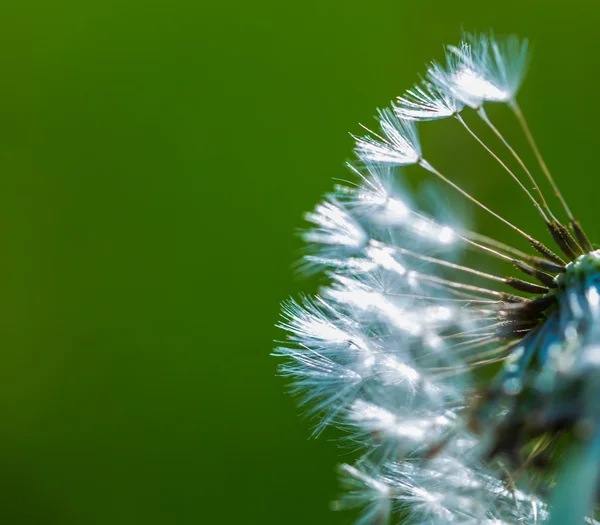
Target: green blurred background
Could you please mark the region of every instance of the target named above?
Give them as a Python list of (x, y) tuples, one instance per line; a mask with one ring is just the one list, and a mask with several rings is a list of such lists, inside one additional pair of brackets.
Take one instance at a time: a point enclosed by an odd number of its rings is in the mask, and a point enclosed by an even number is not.
[[(335, 466), (342, 454), (331, 433), (318, 440), (308, 439), (312, 423), (303, 419), (275, 373), (276, 361), (270, 355), (280, 300), (316, 284), (295, 278), (291, 266), (301, 246), (293, 231), (302, 224), (301, 217), (332, 184), (331, 178), (348, 176), (342, 164), (349, 157), (358, 121), (368, 123), (375, 110), (410, 86), (429, 59), (440, 58), (442, 44), (456, 42), (462, 29), (517, 33), (532, 39), (534, 59), (520, 99), (549, 163), (592, 237), (600, 239), (596, 216), (600, 54), (598, 36), (600, 4), (595, 1), (524, 0), (435, 2), (328, 0), (238, 2), (103, 0), (98, 2), (5, 0), (0, 8), (0, 226), (2, 293), (0, 320), (0, 524), (82, 525), (161, 524), (343, 524), (352, 516), (330, 513), (328, 503), (337, 493)], [(423, 142), (434, 158), (480, 197), (535, 233), (541, 230), (532, 211), (506, 178), (484, 168), (492, 164), (466, 137), (441, 123), (423, 130)], [(491, 108), (492, 115), (510, 136), (517, 131), (505, 108)], [(488, 233), (497, 233), (496, 223), (472, 214)]]

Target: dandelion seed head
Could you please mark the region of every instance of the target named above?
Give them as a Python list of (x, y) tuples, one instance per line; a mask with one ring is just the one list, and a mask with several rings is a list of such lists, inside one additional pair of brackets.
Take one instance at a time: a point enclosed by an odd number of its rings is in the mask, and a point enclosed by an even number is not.
[[(404, 523), (408, 525), (562, 525), (555, 516), (569, 515), (568, 523), (596, 523), (591, 515), (572, 514), (556, 491), (564, 476), (556, 449), (585, 450), (593, 471), (600, 469), (600, 258), (566, 204), (543, 159), (515, 98), (527, 66), (527, 41), (466, 33), (458, 46), (447, 46), (444, 64), (432, 62), (423, 81), (398, 99), (394, 107), (377, 112), (381, 131), (356, 138), (357, 166), (349, 166), (356, 180), (340, 185), (305, 217), (311, 226), (301, 234), (309, 246), (303, 268), (323, 271), (324, 283), (317, 294), (284, 303), (279, 327), (286, 334), (274, 354), (284, 359), (281, 368), (306, 413), (316, 419), (315, 435), (332, 425), (344, 431), (347, 443), (364, 451), (355, 464), (340, 467), (345, 492), (334, 508), (362, 508), (357, 525)], [(475, 108), (524, 172), (517, 174), (459, 117), (464, 129), (486, 150), (532, 203), (532, 213), (541, 217), (554, 244), (550, 247), (527, 233), (528, 226), (517, 225), (457, 185), (451, 177), (423, 157), (416, 122), (449, 118)], [(402, 180), (413, 175), (397, 168), (411, 165), (424, 176), (429, 176), (523, 237), (526, 249), (469, 229), (456, 220), (456, 209), (439, 200), (432, 210), (410, 194)], [(542, 190), (523, 160), (481, 109), (486, 102), (505, 102), (515, 114), (544, 175), (568, 217), (564, 226), (551, 210)], [(567, 499), (594, 501), (598, 489), (593, 482), (574, 491), (563, 481), (563, 492), (579, 492)]]

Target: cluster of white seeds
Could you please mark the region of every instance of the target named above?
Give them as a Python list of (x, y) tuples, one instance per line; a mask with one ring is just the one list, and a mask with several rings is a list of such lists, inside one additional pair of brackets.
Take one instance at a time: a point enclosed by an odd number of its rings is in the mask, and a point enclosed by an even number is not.
[[(506, 103), (518, 119), (548, 181), (555, 187), (515, 99), (527, 65), (527, 43), (515, 37), (500, 39), (483, 35), (466, 35), (461, 43), (447, 48), (444, 63), (432, 63), (420, 83), (378, 114), (380, 131), (356, 138), (357, 164), (350, 166), (360, 183), (339, 187), (305, 217), (312, 226), (302, 234), (310, 247), (302, 265), (305, 270), (326, 272), (329, 283), (316, 296), (285, 303), (280, 327), (288, 334), (275, 353), (285, 359), (280, 371), (290, 379), (308, 412), (317, 418), (316, 434), (330, 424), (347, 430), (349, 440), (362, 446), (364, 454), (355, 464), (341, 466), (346, 493), (337, 506), (363, 508), (359, 524), (469, 525), (536, 524), (551, 522), (549, 493), (554, 477), (531, 471), (490, 450), (500, 447), (498, 436), (474, 424), (473, 407), (481, 404), (481, 383), (476, 368), (505, 360), (502, 394), (513, 398), (528, 386), (517, 372), (525, 370), (524, 358), (562, 342), (573, 322), (561, 318), (566, 310), (558, 298), (570, 296), (561, 283), (569, 278), (569, 270), (556, 278), (543, 277), (563, 271), (560, 257), (462, 189), (424, 157), (416, 122), (452, 118), (476, 140), (521, 188), (547, 225), (556, 220), (530, 171), (483, 110), (486, 103)], [(539, 252), (534, 257), (499, 241), (440, 219), (435, 213), (427, 213), (397, 188), (398, 166), (416, 165), (447, 188), (517, 232)], [(543, 284), (493, 275), (478, 268), (461, 265), (459, 255), (466, 250), (510, 264), (521, 264)], [(520, 175), (478, 137), (462, 117), (467, 109), (484, 121)], [(527, 325), (531, 317), (513, 319), (510, 312), (541, 301), (562, 305), (539, 318), (555, 320), (557, 328)], [(577, 234), (560, 233), (576, 258), (582, 256), (576, 248), (588, 241), (562, 202)], [(507, 403), (483, 411), (493, 422), (489, 428), (498, 429)], [(598, 291), (593, 284), (581, 291), (598, 310)], [(599, 360), (591, 346), (574, 361)], [(570, 302), (569, 319), (577, 316)], [(572, 522), (593, 523), (591, 517)], [(535, 303), (529, 294), (541, 296)], [(515, 294), (510, 286), (526, 293)]]

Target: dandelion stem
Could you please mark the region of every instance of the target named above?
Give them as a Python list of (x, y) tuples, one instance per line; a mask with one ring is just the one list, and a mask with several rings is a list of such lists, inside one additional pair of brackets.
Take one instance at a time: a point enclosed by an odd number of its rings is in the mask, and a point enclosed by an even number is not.
[(485, 294), (490, 296), (502, 298), (505, 294), (498, 291), (454, 281), (422, 273), (414, 272), (415, 277), (426, 282), (429, 282), (442, 285), (446, 287), (459, 289), (472, 291), (481, 294)]
[[(505, 251), (506, 253), (510, 253), (517, 257), (525, 260), (529, 259), (529, 255), (511, 246), (496, 240), (490, 237), (483, 235), (473, 231), (465, 231), (464, 235), (468, 237), (468, 240), (472, 242), (477, 241), (481, 243), (486, 244), (499, 250)], [(500, 253), (499, 255), (504, 255)]]
[(446, 177), (436, 169), (428, 162), (421, 158), (419, 165), (442, 180), (460, 193), (469, 200), (484, 210), (495, 217), (514, 230), (531, 242), (537, 242), (533, 237), (522, 230), (483, 204)]
[(422, 261), (431, 263), (472, 274), (473, 275), (505, 284), (509, 284), (509, 279), (484, 272), (465, 266), (450, 262), (445, 260), (423, 255), (407, 249), (399, 247), (395, 247), (395, 252), (412, 257)]
[(461, 123), (466, 130), (489, 154), (503, 167), (530, 199), (537, 210), (545, 222), (548, 222), (548, 218), (537, 201), (533, 196), (530, 191), (526, 188), (522, 182), (508, 167), (480, 138), (467, 124), (458, 112), (455, 116), (457, 120)]
[(478, 114), (482, 119), (506, 147), (524, 171), (533, 185), (540, 198), (542, 204), (552, 218), (556, 220), (547, 203), (537, 182), (521, 158), (508, 142), (502, 134), (492, 122), (487, 115), (482, 105), (477, 111)]
[(555, 181), (542, 155), (532, 134), (526, 119), (521, 109), (516, 100), (512, 100), (509, 104), (517, 119), (544, 174), (552, 187), (554, 194), (559, 200), (567, 215), (572, 229), (575, 233), (580, 243), (587, 251), (591, 251), (592, 247), (590, 242), (582, 227), (574, 217)]
[(555, 195), (560, 201), (569, 219), (573, 221), (575, 220), (568, 206), (548, 168), (543, 158), (535, 140), (531, 132), (526, 119), (517, 102), (514, 99), (509, 105), (517, 118), (524, 133), (541, 168), (544, 174), (551, 185)]
[(470, 306), (470, 303), (479, 304), (495, 305), (499, 302), (494, 300), (490, 300), (462, 299), (458, 299), (445, 297), (431, 296), (419, 295), (415, 294), (393, 293), (387, 294), (392, 297), (402, 297), (429, 301), (440, 302), (465, 303), (465, 306)]
[[(524, 261), (532, 259), (530, 256), (519, 250), (494, 239), (469, 230), (462, 229), (453, 231), (459, 239), (470, 246), (502, 260), (514, 263), (515, 261), (514, 257), (509, 256), (499, 250), (510, 253)], [(443, 227), (429, 217), (416, 212), (411, 212), (417, 217), (437, 227)]]

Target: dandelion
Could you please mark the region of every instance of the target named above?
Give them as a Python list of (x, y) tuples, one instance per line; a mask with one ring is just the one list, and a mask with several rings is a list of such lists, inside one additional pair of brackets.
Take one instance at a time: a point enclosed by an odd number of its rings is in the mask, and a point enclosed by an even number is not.
[[(432, 63), (419, 84), (377, 115), (381, 132), (355, 138), (357, 163), (349, 166), (359, 182), (354, 185), (339, 185), (306, 218), (312, 226), (301, 234), (309, 246), (302, 268), (325, 273), (328, 282), (315, 296), (285, 302), (279, 327), (287, 334), (274, 353), (284, 359), (281, 369), (310, 415), (317, 419), (315, 435), (331, 425), (345, 430), (349, 442), (363, 451), (356, 463), (339, 467), (345, 492), (334, 508), (361, 508), (358, 525), (414, 524), (519, 525), (597, 523), (594, 518), (600, 484), (600, 250), (595, 250), (568, 206), (543, 159), (516, 98), (527, 64), (527, 43), (519, 39), (467, 34), (459, 45), (447, 47), (444, 64)], [(418, 121), (454, 118), (469, 137), (488, 153), (530, 202), (547, 229), (547, 239), (539, 240), (455, 183), (451, 176), (430, 162), (417, 133)], [(414, 166), (520, 235), (526, 248), (516, 247), (453, 222), (448, 224), (443, 215), (427, 213), (419, 202), (399, 189), (400, 166)], [(484, 111), (486, 103), (505, 103), (513, 113), (561, 210), (552, 210), (540, 182)], [(472, 110), (500, 140), (504, 152), (494, 151), (466, 122), (464, 114)], [(496, 260), (502, 272), (489, 273), (485, 261)], [(502, 157), (512, 156), (520, 168), (512, 171)], [(470, 264), (460, 262), (463, 251), (474, 255)], [(491, 373), (478, 373), (482, 367), (491, 367)]]

